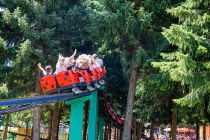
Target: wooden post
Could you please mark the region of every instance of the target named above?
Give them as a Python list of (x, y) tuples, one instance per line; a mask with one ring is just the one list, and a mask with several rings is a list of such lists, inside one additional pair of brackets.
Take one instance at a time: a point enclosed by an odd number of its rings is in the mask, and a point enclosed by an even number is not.
[[(36, 107), (34, 111), (33, 127), (33, 138), (31, 139), (35, 140), (39, 140), (40, 138), (40, 130), (41, 114), (41, 107)], [(37, 68), (36, 83), (35, 91), (37, 95), (38, 94), (39, 96), (40, 92), (40, 87), (39, 82), (40, 76), (40, 72), (39, 68)]]
[(7, 114), (6, 117), (5, 126), (3, 134), (3, 140), (7, 140), (8, 134), (8, 130), (10, 118), (10, 114)]

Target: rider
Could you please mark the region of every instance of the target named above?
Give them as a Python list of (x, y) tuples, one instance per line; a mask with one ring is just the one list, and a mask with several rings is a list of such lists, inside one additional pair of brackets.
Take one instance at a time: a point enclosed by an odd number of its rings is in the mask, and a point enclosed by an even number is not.
[(53, 75), (53, 70), (51, 66), (52, 65), (47, 65), (45, 68), (45, 70), (42, 66), (41, 63), (37, 63), (39, 64), (37, 65), (42, 72), (44, 76), (51, 75)]

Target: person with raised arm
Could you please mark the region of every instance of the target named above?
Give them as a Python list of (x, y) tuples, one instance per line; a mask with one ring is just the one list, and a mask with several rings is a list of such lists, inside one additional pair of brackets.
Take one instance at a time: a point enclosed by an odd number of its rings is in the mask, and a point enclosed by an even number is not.
[(70, 57), (63, 57), (63, 55), (61, 54), (58, 55), (58, 61), (57, 61), (55, 74), (60, 73), (58, 72), (66, 71), (68, 66), (72, 64), (72, 62), (73, 64), (75, 60), (75, 56), (77, 52), (76, 48), (74, 52)]
[(53, 70), (51, 66), (52, 65), (47, 65), (45, 68), (45, 70), (42, 66), (41, 63), (37, 63), (39, 64), (37, 65), (42, 72), (44, 76), (51, 75), (53, 75)]
[(73, 54), (69, 57), (66, 57), (64, 62), (64, 66), (66, 67), (67, 70), (67, 68), (75, 63), (75, 57), (77, 53), (77, 50), (75, 49)]
[[(78, 70), (87, 70), (90, 75), (92, 73), (89, 66), (91, 62), (91, 60), (89, 56), (85, 54), (81, 54), (83, 55), (79, 55), (79, 56), (76, 60), (76, 67), (73, 69)], [(87, 88), (89, 91), (92, 91), (96, 88), (94, 88), (90, 85), (88, 85)]]

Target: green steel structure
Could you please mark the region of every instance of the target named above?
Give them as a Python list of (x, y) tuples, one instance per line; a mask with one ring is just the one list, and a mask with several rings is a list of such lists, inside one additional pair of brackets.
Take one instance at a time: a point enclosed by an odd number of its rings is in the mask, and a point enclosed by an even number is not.
[[(83, 121), (84, 105), (85, 102), (89, 100), (90, 102), (89, 116), (88, 125), (88, 140), (97, 140), (97, 135), (98, 137), (97, 131), (98, 133), (98, 125), (97, 127), (98, 121), (98, 93), (97, 91), (93, 91), (90, 95), (74, 99), (66, 101), (66, 105), (67, 105), (71, 108), (70, 117), (70, 123), (69, 136), (69, 140), (82, 140)], [(99, 128), (100, 128), (99, 132), (99, 136), (100, 140), (103, 140), (103, 136), (104, 118), (102, 117), (100, 117), (100, 124)], [(100, 90), (103, 90), (104, 88), (105, 87), (101, 87)]]

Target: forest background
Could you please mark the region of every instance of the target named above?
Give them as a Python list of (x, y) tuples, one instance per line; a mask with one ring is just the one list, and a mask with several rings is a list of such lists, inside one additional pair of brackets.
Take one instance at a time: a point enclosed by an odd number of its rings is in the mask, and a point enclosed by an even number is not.
[[(141, 128), (144, 123), (150, 122), (152, 128), (162, 124), (166, 125), (171, 124), (172, 130), (172, 140), (175, 140), (177, 124), (191, 125), (208, 124), (210, 120), (210, 35), (210, 4), (209, 0), (104, 0), (53, 0), (49, 1), (43, 0), (0, 0), (0, 95), (1, 99), (15, 98), (21, 98), (31, 96), (36, 96), (36, 92), (39, 92), (38, 85), (38, 74), (37, 65), (40, 61), (44, 66), (50, 64), (55, 68), (58, 53), (62, 53), (65, 56), (70, 56), (74, 49), (78, 49), (78, 55), (83, 53), (92, 54), (98, 52), (103, 59), (107, 72), (107, 91), (110, 95), (113, 105), (119, 114), (126, 116), (126, 121), (123, 136), (124, 140), (130, 139), (131, 124), (132, 120), (136, 120)], [(41, 118), (41, 124), (49, 126), (49, 139), (57, 139), (57, 135), (59, 122), (68, 123), (69, 112), (62, 102), (57, 104), (45, 106), (34, 111), (40, 112)], [(7, 114), (4, 118), (6, 125), (10, 122), (15, 122), (19, 125), (27, 127), (33, 122), (34, 109), (17, 113)]]

